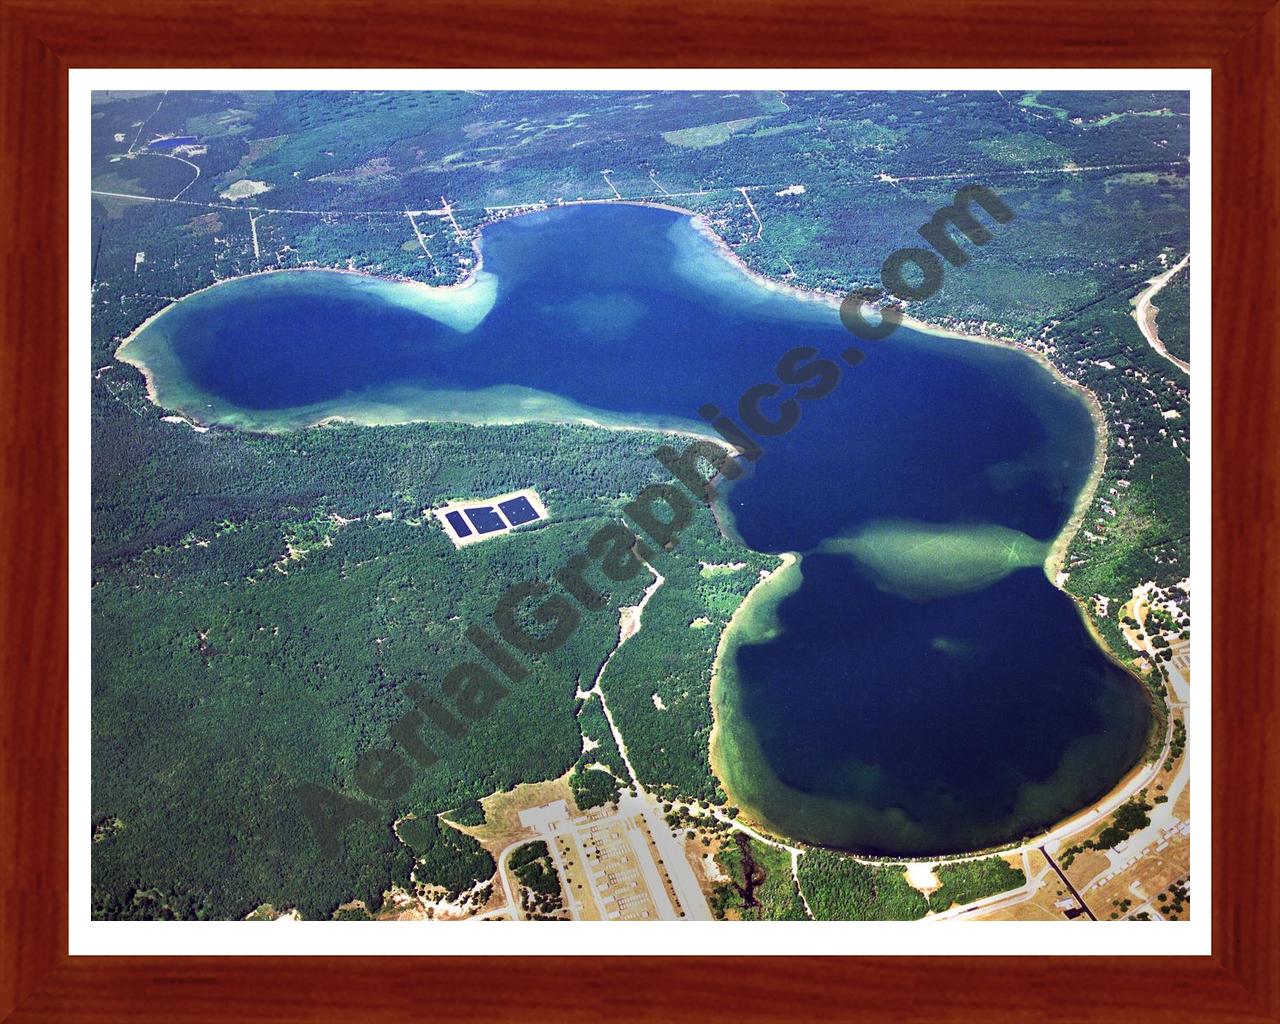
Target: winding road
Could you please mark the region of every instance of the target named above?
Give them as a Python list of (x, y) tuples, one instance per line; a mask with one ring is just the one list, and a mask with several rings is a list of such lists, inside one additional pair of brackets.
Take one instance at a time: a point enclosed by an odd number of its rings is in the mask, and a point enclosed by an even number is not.
[(1172, 355), (1159, 338), (1156, 325), (1156, 315), (1157, 309), (1152, 306), (1153, 299), (1179, 271), (1186, 267), (1190, 259), (1189, 252), (1178, 264), (1148, 282), (1149, 287), (1135, 299), (1135, 307), (1132, 314), (1144, 336), (1154, 350), (1189, 376), (1191, 372), (1190, 364)]

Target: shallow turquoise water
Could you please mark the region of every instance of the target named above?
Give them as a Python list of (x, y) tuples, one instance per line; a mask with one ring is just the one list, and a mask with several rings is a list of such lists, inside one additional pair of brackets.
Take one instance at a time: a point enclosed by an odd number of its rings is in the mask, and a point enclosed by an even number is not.
[[(901, 329), (884, 342), (856, 344), (867, 354), (824, 399), (805, 402), (799, 425), (783, 437), (763, 439), (766, 454), (728, 494), (737, 531), (756, 550), (804, 552), (791, 593), (761, 609), (772, 629), (748, 623), (728, 671), (719, 706), (731, 789), (752, 815), (791, 836), (846, 849), (904, 855), (969, 849), (1016, 838), (1078, 809), (1108, 790), (1139, 757), (1150, 717), (1140, 688), (1096, 648), (1069, 599), (1050, 585), (1038, 563), (1067, 517), (1092, 463), (1093, 428), (1083, 403), (1029, 358), (1008, 350), (929, 337)], [(301, 425), (337, 413), (380, 423), (411, 418), (602, 420), (703, 427), (697, 410), (710, 403), (732, 412), (746, 387), (773, 379), (778, 356), (802, 344), (836, 360), (852, 341), (831, 308), (759, 286), (718, 255), (681, 214), (624, 206), (586, 206), (553, 210), (492, 225), (484, 233), (485, 271), (478, 285), (441, 297), (416, 287), (316, 272), (277, 274), (228, 283), (186, 299), (156, 319), (129, 348), (154, 369), (161, 402), (203, 419), (245, 426)]]

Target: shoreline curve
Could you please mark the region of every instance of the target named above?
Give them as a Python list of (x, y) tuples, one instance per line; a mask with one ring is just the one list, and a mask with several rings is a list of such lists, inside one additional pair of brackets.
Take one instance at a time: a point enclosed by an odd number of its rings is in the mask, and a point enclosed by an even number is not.
[[(759, 287), (838, 310), (843, 296), (771, 278), (748, 265), (719, 233), (704, 214), (674, 204), (633, 199), (595, 199), (536, 205), (480, 222), (470, 240), (475, 262), (458, 281), (441, 286), (398, 275), (316, 265), (262, 269), (215, 280), (175, 299), (145, 319), (117, 344), (113, 357), (137, 369), (145, 381), (148, 398), (161, 412), (177, 412), (192, 425), (207, 426), (194, 416), (164, 407), (159, 399), (152, 367), (127, 351), (132, 342), (159, 317), (185, 299), (234, 281), (285, 273), (316, 272), (348, 274), (367, 279), (408, 285), (437, 297), (474, 287), (483, 268), (483, 231), (492, 224), (561, 207), (593, 205), (626, 205), (659, 209), (689, 217), (695, 230), (710, 242), (715, 251)], [(1077, 495), (1072, 512), (1051, 544), (1043, 567), (1049, 583), (1073, 599), (1100, 650), (1122, 665), (1094, 627), (1084, 601), (1066, 589), (1062, 574), (1066, 555), (1093, 501), (1105, 467), (1108, 431), (1100, 403), (1091, 390), (1071, 379), (1047, 356), (1017, 339), (967, 333), (902, 314), (901, 325), (921, 335), (992, 346), (1021, 353), (1049, 372), (1056, 382), (1072, 391), (1087, 407), (1094, 430), (1094, 455), (1092, 469)], [(716, 702), (717, 688), (722, 686), (722, 656), (744, 620), (743, 612), (767, 585), (798, 565), (800, 556), (790, 552), (780, 554), (780, 563), (751, 589), (732, 615), (718, 642), (709, 689), (713, 724), (707, 747), (712, 773), (733, 802), (725, 772), (717, 770), (715, 752), (722, 725)], [(713, 433), (640, 424), (607, 423), (588, 418), (547, 420), (609, 430), (625, 430), (702, 439), (729, 449), (723, 438)], [(340, 415), (328, 415), (305, 425), (304, 429), (342, 422), (371, 426), (376, 424)], [(717, 528), (730, 540), (733, 531), (716, 515)], [(1116, 785), (1118, 790), (1139, 769), (1139, 763)], [(449, 418), (443, 422), (470, 422)], [(756, 826), (773, 835), (768, 826)], [(412, 419), (398, 422), (432, 422)], [(1144, 685), (1134, 676), (1135, 685)]]

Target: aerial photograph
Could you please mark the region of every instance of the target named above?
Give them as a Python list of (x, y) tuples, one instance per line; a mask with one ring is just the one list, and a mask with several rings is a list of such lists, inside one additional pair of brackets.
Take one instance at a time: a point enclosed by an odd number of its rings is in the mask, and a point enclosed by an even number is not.
[(72, 359), (91, 401), (90, 820), (92, 921), (1190, 921), (1191, 449), (1191, 105), (1188, 91), (663, 90), (93, 92), (88, 243), (91, 360)]

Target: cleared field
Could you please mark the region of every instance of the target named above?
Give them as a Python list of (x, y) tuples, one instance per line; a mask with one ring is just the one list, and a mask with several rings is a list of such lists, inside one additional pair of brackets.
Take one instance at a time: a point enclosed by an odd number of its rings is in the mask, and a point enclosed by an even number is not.
[(662, 133), (663, 139), (672, 145), (689, 148), (701, 148), (718, 145), (729, 139), (733, 134), (751, 127), (761, 119), (757, 117), (751, 117), (675, 130)]
[(455, 547), (459, 548), (508, 533), (527, 523), (545, 521), (548, 517), (548, 512), (536, 490), (531, 487), (490, 498), (454, 501), (432, 511)]

